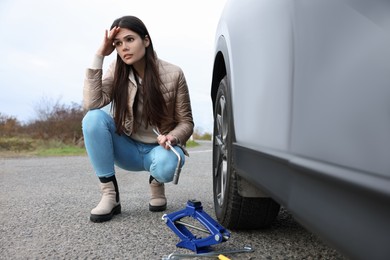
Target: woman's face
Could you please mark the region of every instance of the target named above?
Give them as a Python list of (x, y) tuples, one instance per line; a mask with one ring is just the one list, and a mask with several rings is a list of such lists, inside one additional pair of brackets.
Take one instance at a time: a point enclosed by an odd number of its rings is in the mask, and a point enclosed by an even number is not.
[(148, 37), (146, 37), (143, 40), (138, 34), (131, 30), (124, 28), (120, 28), (119, 32), (115, 36), (113, 43), (119, 55), (125, 64), (130, 65), (137, 65), (138, 62), (143, 60), (146, 51), (146, 47), (148, 47), (150, 42)]

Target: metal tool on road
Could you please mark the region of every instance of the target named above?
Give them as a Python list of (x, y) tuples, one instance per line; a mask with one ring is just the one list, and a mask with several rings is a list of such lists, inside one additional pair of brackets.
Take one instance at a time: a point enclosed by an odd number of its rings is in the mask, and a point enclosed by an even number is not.
[[(162, 218), (165, 222), (181, 240), (176, 246), (189, 249), (197, 253), (206, 253), (212, 250), (210, 246), (227, 241), (230, 237), (230, 232), (219, 224), (204, 211), (201, 202), (196, 200), (189, 200), (187, 203), (186, 208), (179, 211), (168, 214), (164, 214)], [(201, 223), (203, 227), (192, 225), (181, 220), (186, 217), (191, 217)], [(206, 233), (208, 236), (204, 238), (193, 234), (187, 227)]]
[[(177, 156), (178, 160), (174, 175), (173, 182), (173, 184), (178, 184), (179, 176), (180, 178), (181, 166), (181, 162), (182, 160), (180, 155), (173, 147), (170, 143), (170, 142), (167, 141), (166, 143), (169, 147), (172, 152)], [(158, 129), (153, 128), (154, 133), (158, 136), (162, 134), (157, 130)]]
[(181, 259), (192, 258), (205, 257), (209, 258), (213, 257), (221, 259), (226, 259), (225, 255), (239, 253), (247, 253), (254, 252), (254, 249), (250, 246), (247, 245), (240, 249), (227, 250), (219, 251), (215, 251), (206, 253), (194, 254), (189, 254), (171, 253), (171, 254), (167, 256), (163, 256), (162, 260), (175, 259)]

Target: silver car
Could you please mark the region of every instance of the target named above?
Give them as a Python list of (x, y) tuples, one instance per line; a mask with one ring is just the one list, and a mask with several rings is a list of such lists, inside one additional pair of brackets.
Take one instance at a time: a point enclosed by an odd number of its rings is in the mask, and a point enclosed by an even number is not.
[(216, 35), (216, 44), (211, 91), (214, 113), (213, 156), (213, 188), (215, 211), (218, 221), (229, 229), (247, 229), (267, 227), (275, 220), (282, 205), (303, 225), (327, 241), (342, 253), (354, 259), (390, 259), (390, 0), (228, 0), (220, 20)]

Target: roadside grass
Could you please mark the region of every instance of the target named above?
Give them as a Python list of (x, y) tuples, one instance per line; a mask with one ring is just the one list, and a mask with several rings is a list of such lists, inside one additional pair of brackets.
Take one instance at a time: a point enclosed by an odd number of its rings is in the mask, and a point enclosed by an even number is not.
[[(82, 146), (67, 144), (64, 143), (59, 140), (46, 140), (34, 139), (27, 136), (25, 137), (0, 137), (0, 157), (32, 157), (36, 156), (40, 157), (61, 156), (80, 156), (87, 155), (85, 148)], [(190, 140), (186, 144), (187, 148), (195, 147), (199, 145), (196, 141)]]
[(25, 157), (42, 156), (40, 157), (51, 156), (67, 156), (86, 155), (85, 148), (79, 146), (66, 144), (58, 140), (48, 140), (34, 139), (27, 136), (21, 137), (0, 137), (0, 157), (16, 157), (20, 156)]
[(189, 148), (195, 147), (199, 145), (200, 144), (193, 140), (188, 140), (186, 144), (186, 147)]
[(51, 156), (71, 156), (86, 155), (86, 151), (85, 148), (81, 147), (74, 146), (68, 145), (61, 147), (46, 148), (42, 148), (35, 151), (35, 155), (38, 156), (44, 157)]

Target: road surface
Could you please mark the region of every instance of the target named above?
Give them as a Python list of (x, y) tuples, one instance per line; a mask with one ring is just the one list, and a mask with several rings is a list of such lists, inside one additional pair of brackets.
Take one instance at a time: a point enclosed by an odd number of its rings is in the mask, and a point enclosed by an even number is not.
[[(0, 220), (1, 228), (0, 259), (159, 259), (173, 252), (193, 253), (189, 250), (177, 248), (175, 244), (181, 241), (161, 219), (163, 213), (153, 213), (148, 210), (149, 189), (148, 182), (149, 175), (145, 172), (128, 172), (118, 169), (117, 176), (121, 198), (122, 214), (114, 217), (111, 221), (103, 223), (93, 223), (89, 221), (89, 212), (100, 200), (99, 185), (87, 157), (74, 157), (28, 158), (14, 158), (0, 159)], [(232, 232), (231, 237), (228, 241), (214, 248), (223, 250), (242, 247), (249, 244), (256, 250), (252, 253), (226, 255), (233, 259), (345, 259), (340, 254), (325, 244), (317, 237), (300, 226), (287, 211), (282, 210), (274, 224), (266, 230)], [(212, 197), (211, 160), (211, 142), (204, 142), (198, 147), (190, 149), (190, 155), (182, 172), (178, 185), (168, 184), (166, 188), (168, 203), (167, 213), (183, 209), (188, 199), (196, 199), (201, 201), (205, 212), (214, 217)]]

